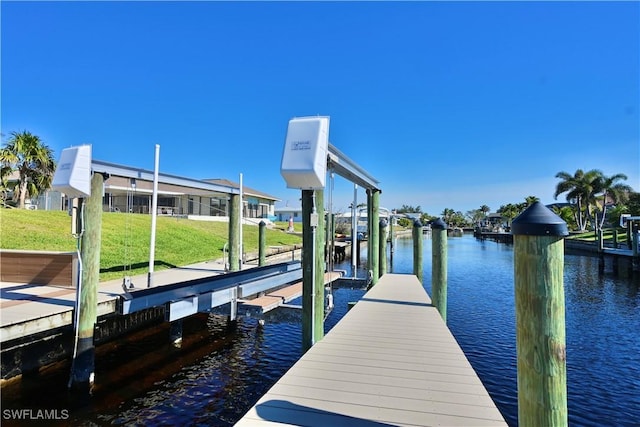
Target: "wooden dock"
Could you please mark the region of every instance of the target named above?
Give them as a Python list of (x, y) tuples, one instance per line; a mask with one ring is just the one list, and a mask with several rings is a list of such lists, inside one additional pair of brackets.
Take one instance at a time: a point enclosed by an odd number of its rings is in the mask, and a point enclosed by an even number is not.
[(509, 232), (474, 232), (474, 237), (475, 237), (481, 240), (492, 240), (499, 243), (506, 243), (513, 244), (513, 235)]
[(385, 274), (378, 282), (321, 341), (315, 344), (245, 415), (235, 426), (299, 425), (312, 426), (430, 426), (437, 425), (460, 426), (507, 426), (505, 421), (451, 333), (441, 318), (418, 279), (411, 275)]
[[(239, 300), (238, 311), (240, 313), (264, 314), (289, 302), (301, 296), (303, 292), (303, 283), (300, 281), (295, 283), (250, 300)], [(331, 272), (326, 272), (324, 278), (325, 285), (337, 279), (343, 275), (339, 272), (333, 271)]]

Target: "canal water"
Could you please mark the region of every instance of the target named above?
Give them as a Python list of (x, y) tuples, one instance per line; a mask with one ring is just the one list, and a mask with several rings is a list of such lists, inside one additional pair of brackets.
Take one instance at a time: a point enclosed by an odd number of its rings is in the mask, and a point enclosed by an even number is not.
[[(168, 344), (167, 328), (157, 328), (123, 342), (102, 347), (96, 361), (96, 388), (91, 399), (84, 401), (67, 393), (68, 366), (61, 365), (2, 390), (3, 425), (25, 425), (5, 417), (5, 409), (56, 409), (59, 416), (58, 425), (174, 425), (232, 426), (301, 356), (301, 312), (293, 309), (278, 309), (266, 315), (263, 326), (255, 318), (242, 318), (235, 329), (228, 329), (225, 320), (218, 316), (202, 316), (185, 322), (183, 347), (176, 349)], [(640, 282), (637, 278), (624, 278), (607, 268), (600, 274), (596, 257), (567, 254), (565, 258), (568, 405), (570, 426), (639, 426), (640, 422)], [(513, 263), (513, 246), (464, 236), (448, 238), (448, 325), (510, 426), (517, 426), (517, 408)], [(346, 312), (348, 302), (360, 299), (365, 290), (344, 286), (333, 289), (335, 308), (327, 318), (325, 330), (329, 331)], [(392, 273), (412, 273), (412, 238), (399, 238), (395, 240)], [(425, 286), (430, 293), (431, 261), (431, 240), (425, 235), (423, 250)], [(349, 263), (337, 267), (349, 271)]]

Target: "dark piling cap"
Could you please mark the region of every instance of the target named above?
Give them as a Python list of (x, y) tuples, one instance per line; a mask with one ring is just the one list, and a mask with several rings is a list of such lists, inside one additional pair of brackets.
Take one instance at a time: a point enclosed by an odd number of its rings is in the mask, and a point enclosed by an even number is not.
[(266, 223), (264, 221), (260, 221), (259, 226), (262, 227), (266, 226)]
[(431, 223), (431, 227), (432, 229), (445, 230), (447, 229), (447, 224), (440, 218), (437, 219)]
[(512, 235), (554, 236), (566, 236), (569, 234), (566, 222), (540, 202), (535, 202), (513, 220), (511, 225)]
[(379, 226), (385, 228), (383, 227), (387, 227), (388, 224), (386, 219), (380, 219), (379, 224)]
[(413, 223), (413, 227), (416, 228), (421, 227), (423, 226), (420, 220), (419, 219), (415, 219)]

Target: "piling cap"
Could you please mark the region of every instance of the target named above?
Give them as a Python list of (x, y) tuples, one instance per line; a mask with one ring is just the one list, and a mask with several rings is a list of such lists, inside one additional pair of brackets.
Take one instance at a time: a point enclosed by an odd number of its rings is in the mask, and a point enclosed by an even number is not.
[(266, 225), (265, 221), (260, 221), (259, 226), (262, 227), (266, 226)]
[(386, 219), (380, 219), (379, 224), (379, 226), (385, 228), (383, 227), (387, 227), (388, 224)]
[(512, 235), (551, 236), (566, 236), (569, 234), (566, 222), (540, 202), (535, 202), (513, 220), (511, 225)]
[(423, 226), (420, 220), (419, 219), (415, 219), (413, 223), (413, 227), (416, 228), (421, 227)]
[(431, 223), (431, 227), (432, 229), (445, 230), (447, 229), (447, 224), (441, 219), (443, 218), (439, 218), (437, 219)]

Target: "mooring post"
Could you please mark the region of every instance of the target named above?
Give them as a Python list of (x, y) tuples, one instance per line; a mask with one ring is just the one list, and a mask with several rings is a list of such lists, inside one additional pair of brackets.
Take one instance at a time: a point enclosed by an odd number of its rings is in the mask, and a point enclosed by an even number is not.
[(388, 234), (388, 229), (387, 222), (384, 218), (379, 221), (379, 266), (380, 264), (379, 273), (379, 277), (382, 277), (387, 271), (387, 263), (386, 250)]
[(423, 240), (422, 225), (421, 221), (416, 219), (413, 223), (412, 233), (413, 243), (413, 274), (416, 275), (421, 284), (423, 282), (423, 256), (422, 252)]
[(568, 426), (567, 409), (565, 310), (563, 281), (564, 259), (564, 236), (568, 235), (567, 225), (564, 221), (540, 202), (536, 202), (512, 221), (512, 233), (514, 237), (514, 268), (516, 319), (517, 375), (518, 391), (518, 422), (520, 427)]
[(431, 290), (432, 304), (436, 307), (445, 323), (447, 320), (447, 262), (447, 224), (440, 218), (439, 218), (431, 224), (432, 244), (432, 277)]
[(372, 281), (371, 286), (376, 284), (380, 276), (380, 262), (379, 251), (380, 245), (379, 210), (379, 202), (380, 190), (367, 190), (367, 194), (369, 194), (370, 204), (370, 214), (368, 220), (370, 233), (368, 241), (368, 248), (369, 268), (372, 273)]
[(394, 247), (394, 221), (393, 214), (390, 214), (389, 219), (389, 238), (390, 244), (389, 257), (390, 271), (393, 271), (393, 267)]
[(598, 227), (597, 234), (598, 246), (598, 250), (599, 252), (603, 252), (604, 250), (604, 231), (602, 227)]
[(632, 269), (634, 273), (640, 271), (640, 250), (639, 246), (640, 240), (640, 224), (635, 224), (632, 228), (633, 231), (632, 236)]
[(240, 239), (239, 225), (240, 205), (241, 203), (239, 194), (230, 194), (229, 215), (229, 234), (228, 238), (229, 242), (229, 271), (233, 272), (235, 271), (239, 271), (239, 264), (240, 260), (239, 253), (239, 237)]
[(97, 318), (97, 292), (99, 281), (103, 191), (104, 177), (99, 173), (93, 173), (91, 180), (91, 196), (85, 199), (81, 212), (84, 223), (84, 229), (81, 239), (81, 250), (82, 270), (81, 281), (78, 287), (77, 307), (76, 346), (73, 357), (69, 384), (69, 388), (82, 392), (89, 392), (93, 386), (95, 365), (94, 331)]
[(324, 337), (324, 274), (325, 270), (324, 265), (324, 194), (324, 190), (302, 190), (303, 248), (302, 258), (303, 278), (303, 290), (302, 303), (303, 307), (302, 322), (302, 341), (303, 353)]
[(259, 226), (259, 261), (257, 265), (262, 266), (266, 265), (266, 224), (264, 221), (260, 221)]

